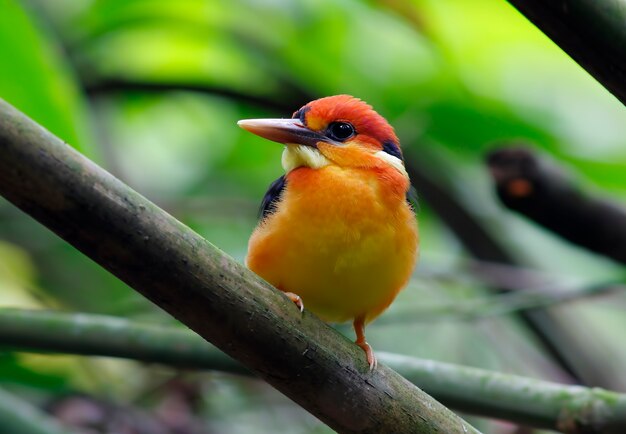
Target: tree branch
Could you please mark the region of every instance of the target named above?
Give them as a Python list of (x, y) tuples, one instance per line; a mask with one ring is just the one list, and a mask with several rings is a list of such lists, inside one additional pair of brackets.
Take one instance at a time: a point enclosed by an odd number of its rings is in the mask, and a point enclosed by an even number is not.
[(466, 412), (500, 418), (539, 428), (555, 429), (565, 433), (578, 434), (617, 434), (626, 432), (626, 395), (613, 392), (598, 388), (587, 388), (579, 386), (569, 386), (478, 369), (390, 354), (381, 354), (381, 360), (400, 372), (408, 379), (428, 391), (451, 407)]
[(540, 157), (529, 148), (516, 145), (510, 145), (491, 152), (487, 158), (487, 163), (494, 181), (497, 195), (505, 206), (525, 216), (567, 240), (580, 246), (626, 264), (626, 209), (605, 199), (594, 197), (581, 191), (568, 176), (548, 161)]
[[(415, 162), (436, 158), (430, 155), (419, 158), (411, 148), (406, 148), (406, 168), (411, 178), (419, 188), (419, 192), (472, 256), (481, 261), (514, 266), (518, 263), (516, 259), (463, 204), (459, 202), (441, 180), (435, 181), (435, 177), (423, 163), (419, 165)], [(571, 337), (567, 326), (550, 312), (544, 309), (517, 312), (517, 317), (525, 324), (548, 354), (572, 381), (583, 384), (591, 377), (597, 380), (597, 375), (588, 375), (580, 369), (577, 357), (572, 357), (572, 353), (584, 352)], [(495, 286), (494, 290), (499, 293), (509, 292), (508, 288)], [(520, 284), (530, 287), (530, 283), (520, 279)]]
[(12, 394), (0, 388), (0, 431), (4, 433), (37, 434), (72, 434), (74, 431), (61, 426), (55, 419), (44, 413), (27, 402), (21, 400)]
[(598, 296), (610, 293), (626, 291), (626, 286), (618, 283), (608, 283), (590, 286), (569, 288), (570, 287), (555, 287), (548, 289), (536, 289), (524, 290), (477, 298), (473, 300), (463, 302), (455, 301), (413, 310), (405, 313), (398, 313), (393, 316), (383, 317), (376, 322), (377, 327), (392, 324), (409, 324), (418, 322), (431, 323), (438, 321), (475, 321), (487, 318), (512, 314), (517, 314), (521, 311), (543, 309), (557, 305), (561, 306), (574, 301), (579, 301), (583, 298)]
[[(412, 148), (407, 148), (406, 168), (412, 179), (419, 187), (419, 191), (429, 204), (454, 233), (474, 258), (485, 262), (515, 266), (519, 264), (519, 260), (513, 255), (504, 243), (495, 237), (491, 232), (469, 208), (456, 198), (451, 187), (447, 187), (444, 179), (437, 179), (437, 173), (432, 172), (433, 162), (437, 161), (437, 155), (425, 154), (428, 149), (421, 149), (419, 157)], [(614, 387), (620, 380), (619, 374), (607, 363), (588, 350), (590, 343), (581, 337), (572, 319), (567, 316), (567, 312), (555, 312), (548, 309), (533, 309), (518, 311), (516, 316), (525, 324), (548, 354), (572, 381), (589, 386)], [(528, 275), (519, 277), (518, 284), (524, 287), (547, 286), (539, 278)], [(501, 293), (510, 291), (509, 288), (495, 285), (494, 290)], [(439, 163), (438, 171), (445, 174), (449, 169)], [(419, 161), (429, 161), (428, 165), (422, 163), (418, 165)]]
[(137, 80), (126, 78), (114, 78), (95, 81), (86, 80), (84, 87), (85, 92), (92, 97), (121, 92), (137, 92), (154, 93), (177, 92), (191, 92), (226, 97), (232, 100), (261, 107), (279, 113), (290, 113), (294, 111), (294, 107), (299, 107), (314, 98), (286, 83), (282, 87), (284, 93), (277, 98), (269, 96), (255, 95), (227, 88), (201, 84), (187, 83), (183, 81), (161, 82), (152, 82), (145, 80)]
[(626, 104), (626, 25), (626, 0), (507, 0), (515, 7), (619, 99), (622, 103)]
[(387, 367), (382, 366), (370, 373), (361, 350), (307, 311), (301, 314), (285, 296), (195, 233), (6, 103), (0, 100), (0, 191), (7, 199), (32, 216), (202, 336), (233, 357), (337, 431), (344, 433), (413, 432), (426, 433), (444, 432), (451, 433), (478, 432), (468, 424)]
[[(386, 353), (379, 353), (380, 360), (394, 368), (409, 380), (451, 407), (477, 415), (510, 420), (540, 428), (557, 429), (570, 433), (623, 433), (626, 429), (626, 395), (604, 390), (562, 385), (511, 375)], [(47, 351), (78, 354), (120, 357), (187, 368), (208, 369), (240, 374), (251, 374), (246, 369), (187, 329), (135, 323), (126, 319), (96, 315), (8, 309), (0, 309), (0, 344), (21, 351)]]
[(17, 351), (65, 353), (93, 356), (117, 357), (164, 364), (184, 368), (198, 368), (215, 370), (238, 374), (251, 374), (248, 369), (186, 328), (139, 323), (118, 317), (90, 314), (4, 308), (0, 308), (0, 347)]

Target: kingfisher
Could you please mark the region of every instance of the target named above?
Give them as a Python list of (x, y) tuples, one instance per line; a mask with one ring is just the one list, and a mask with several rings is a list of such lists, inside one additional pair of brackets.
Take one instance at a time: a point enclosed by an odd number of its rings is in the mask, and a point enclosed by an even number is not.
[(237, 122), (240, 127), (259, 136), (285, 145), (282, 157), (283, 175), (271, 184), (262, 201), (259, 222), (250, 238), (246, 260), (247, 267), (287, 295), (302, 311), (305, 307), (323, 320), (334, 323), (352, 321), (356, 336), (355, 343), (364, 350), (370, 371), (377, 366), (377, 359), (365, 336), (365, 326), (383, 312), (407, 283), (417, 260), (419, 241), (415, 202), (409, 200), (413, 192), (405, 166), (399, 140), (390, 124), (368, 104), (350, 95), (337, 95), (314, 100), (296, 111), (290, 119), (248, 119)]

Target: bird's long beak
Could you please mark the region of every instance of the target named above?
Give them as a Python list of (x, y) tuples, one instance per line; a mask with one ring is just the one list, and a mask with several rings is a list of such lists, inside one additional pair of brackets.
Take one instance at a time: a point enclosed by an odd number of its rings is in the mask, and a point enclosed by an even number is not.
[(247, 119), (238, 121), (238, 125), (242, 128), (259, 136), (279, 143), (288, 144), (299, 144), (309, 146), (315, 148), (320, 141), (330, 141), (327, 137), (311, 130), (301, 123), (300, 119)]

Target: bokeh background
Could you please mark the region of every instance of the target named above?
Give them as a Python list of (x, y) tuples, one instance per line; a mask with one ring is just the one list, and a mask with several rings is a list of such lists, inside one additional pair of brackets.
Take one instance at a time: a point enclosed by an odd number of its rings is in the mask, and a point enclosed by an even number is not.
[[(572, 381), (519, 315), (528, 309), (548, 309), (557, 324), (557, 341), (588, 384), (626, 391), (626, 378), (619, 371), (626, 363), (626, 298), (622, 290), (606, 291), (597, 296), (560, 297), (564, 293), (624, 281), (623, 267), (570, 245), (499, 205), (483, 158), (503, 140), (525, 141), (566, 169), (583, 189), (619, 202), (626, 200), (626, 110), (617, 100), (504, 0), (302, 0), (182, 0), (0, 0), (0, 96), (234, 257), (243, 262), (248, 237), (256, 223), (258, 204), (270, 182), (281, 175), (281, 147), (236, 128), (236, 120), (253, 117), (285, 117), (313, 98), (346, 92), (366, 100), (395, 126), (410, 163), (445, 197), (455, 203), (514, 259), (516, 266), (499, 266), (472, 255), (459, 238), (459, 232), (474, 230), (466, 225), (451, 231), (440, 211), (425, 199), (421, 204), (422, 259), (409, 286), (383, 316), (368, 328), (368, 339), (375, 349), (563, 382)], [(107, 432), (168, 433), (322, 433), (333, 432), (271, 388), (257, 381), (218, 373), (188, 372), (115, 359), (17, 353), (8, 349), (0, 353), (0, 386), (90, 433)], [(2, 199), (0, 203), (0, 307), (42, 308), (113, 315), (150, 323), (175, 324), (173, 320), (115, 278)], [(523, 432), (515, 425), (475, 418), (469, 420), (488, 433)], [(540, 277), (541, 286), (525, 288), (519, 273)], [(516, 290), (509, 294), (493, 293), (493, 285)], [(337, 326), (352, 338), (350, 327)]]

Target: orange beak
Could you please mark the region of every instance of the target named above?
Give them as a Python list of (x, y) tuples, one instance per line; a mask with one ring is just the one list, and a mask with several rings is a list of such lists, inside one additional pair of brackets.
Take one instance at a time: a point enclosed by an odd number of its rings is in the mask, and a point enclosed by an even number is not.
[(238, 125), (242, 128), (254, 134), (272, 141), (285, 144), (299, 144), (316, 148), (318, 142), (326, 142), (336, 144), (334, 141), (319, 133), (311, 130), (301, 123), (300, 119), (249, 119), (238, 121)]

